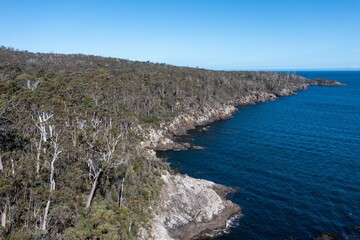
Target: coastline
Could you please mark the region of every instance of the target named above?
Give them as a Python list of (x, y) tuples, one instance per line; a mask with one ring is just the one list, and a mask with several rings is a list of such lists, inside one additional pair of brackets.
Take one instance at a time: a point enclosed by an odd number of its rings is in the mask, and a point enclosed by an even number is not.
[[(226, 228), (226, 219), (235, 214), (241, 213), (240, 207), (226, 200), (225, 193), (232, 189), (211, 182), (175, 173), (167, 162), (157, 156), (155, 152), (203, 148), (184, 142), (188, 138), (179, 138), (190, 129), (204, 125), (198, 130), (206, 132), (208, 124), (231, 117), (242, 105), (273, 100), (281, 96), (288, 96), (311, 85), (337, 86), (342, 84), (324, 79), (312, 81), (298, 75), (272, 72), (236, 71), (220, 71), (140, 62), (86, 55), (42, 54), (15, 50), (2, 47), (0, 53), (2, 59), (0, 72), (3, 103), (1, 111), (3, 130), (0, 137), (5, 141), (1, 144), (0, 169), (2, 173), (3, 193), (1, 237), (25, 236), (22, 238), (97, 238), (110, 239), (119, 237), (123, 239), (136, 239), (145, 231), (148, 235), (142, 239), (171, 239), (216, 234), (222, 228)], [(228, 166), (222, 165), (221, 159), (211, 162), (198, 162), (197, 169), (205, 168), (210, 163), (217, 163), (217, 169), (226, 171)], [(223, 184), (241, 187), (243, 183), (223, 181)], [(166, 237), (155, 237), (162, 229)], [(334, 101), (332, 105), (341, 107), (341, 102)], [(232, 150), (224, 148), (222, 152), (230, 154)], [(235, 194), (233, 200), (242, 205)], [(262, 118), (267, 127), (268, 118)], [(195, 175), (206, 179), (208, 175)], [(233, 165), (241, 168), (235, 160)], [(155, 219), (160, 227), (155, 228)], [(19, 178), (24, 182), (18, 186)], [(255, 151), (254, 158), (260, 153)], [(221, 141), (224, 135), (218, 135)], [(43, 191), (50, 186), (50, 191)], [(195, 205), (202, 198), (201, 204)], [(15, 185), (17, 190), (11, 191)]]
[[(186, 240), (204, 237), (212, 237), (222, 233), (228, 228), (227, 221), (234, 216), (241, 215), (241, 207), (226, 198), (227, 194), (234, 191), (232, 188), (201, 179), (196, 179), (186, 175), (180, 174), (174, 174), (164, 171), (161, 177), (164, 181), (164, 185), (161, 192), (159, 205), (155, 210), (155, 215), (151, 224), (151, 231), (140, 237), (140, 239), (182, 239)], [(274, 101), (280, 97), (293, 96), (298, 91), (307, 90), (309, 86), (344, 86), (337, 81), (320, 79), (315, 81), (308, 80), (308, 82), (285, 88), (278, 92), (272, 93), (259, 91), (250, 93), (247, 95), (224, 104), (213, 107), (205, 107), (200, 111), (192, 111), (181, 114), (173, 119), (169, 124), (161, 124), (160, 128), (156, 130), (152, 128), (146, 131), (145, 139), (141, 144), (141, 146), (151, 150), (147, 151), (151, 156), (156, 158), (156, 151), (171, 151), (186, 150), (198, 146), (192, 146), (188, 143), (180, 143), (176, 141), (176, 137), (186, 135), (188, 130), (213, 123), (220, 120), (225, 120), (231, 117), (237, 111), (239, 106), (254, 104), (269, 101)]]
[[(161, 177), (164, 181), (164, 185), (161, 192), (159, 205), (155, 210), (155, 215), (151, 224), (151, 231), (139, 236), (140, 239), (182, 239), (187, 240), (202, 237), (212, 237), (217, 235), (227, 229), (227, 221), (231, 218), (241, 214), (241, 207), (226, 198), (227, 194), (234, 191), (232, 188), (201, 179), (196, 179), (186, 175), (180, 174), (174, 174), (164, 171)], [(297, 91), (306, 90), (310, 84), (301, 84), (294, 86), (282, 90), (276, 93), (260, 92), (253, 92), (241, 98), (213, 108), (207, 107), (203, 108), (201, 112), (191, 111), (189, 113), (181, 114), (168, 124), (162, 124), (160, 129), (156, 130), (151, 128), (146, 131), (145, 140), (140, 144), (147, 149), (150, 156), (156, 157), (156, 151), (168, 151), (185, 150), (193, 146), (187, 143), (180, 143), (175, 140), (178, 136), (186, 135), (187, 131), (202, 126), (230, 118), (237, 111), (239, 106), (259, 103), (269, 101), (273, 101), (280, 97), (290, 96), (295, 95)]]
[(197, 237), (208, 237), (215, 236), (227, 227), (227, 223), (228, 219), (241, 213), (240, 207), (236, 204), (226, 199), (226, 195), (234, 190), (207, 180), (193, 178), (186, 175), (177, 174), (172, 175), (166, 171), (162, 176), (165, 186), (162, 190), (160, 204), (156, 210), (156, 214), (153, 220), (151, 236), (154, 239), (179, 239), (188, 240)]
[(191, 147), (191, 145), (186, 143), (180, 143), (176, 141), (176, 137), (186, 135), (188, 130), (194, 129), (198, 127), (210, 124), (220, 120), (225, 120), (231, 118), (234, 113), (238, 111), (238, 107), (248, 105), (270, 101), (274, 101), (280, 97), (283, 97), (295, 95), (297, 91), (306, 90), (310, 84), (299, 84), (299, 85), (284, 89), (276, 93), (260, 92), (252, 92), (245, 96), (228, 102), (225, 104), (219, 104), (213, 107), (203, 107), (201, 111), (192, 110), (187, 113), (183, 113), (176, 117), (168, 124), (161, 124), (159, 129), (150, 128), (144, 130), (145, 132), (144, 136), (145, 140), (141, 142), (141, 146), (155, 151), (162, 151), (185, 150)]

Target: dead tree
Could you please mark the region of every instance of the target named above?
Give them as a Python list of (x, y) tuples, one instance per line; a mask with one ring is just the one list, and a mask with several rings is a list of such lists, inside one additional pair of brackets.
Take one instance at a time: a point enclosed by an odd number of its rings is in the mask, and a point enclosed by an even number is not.
[(34, 91), (38, 86), (41, 81), (40, 79), (39, 79), (35, 81), (27, 80), (27, 84), (26, 87), (32, 91)]
[(124, 188), (124, 184), (125, 176), (124, 176), (121, 181), (121, 188), (120, 186), (119, 190), (118, 199), (119, 197), (118, 202), (119, 208), (123, 207), (122, 206), (123, 199), (124, 193), (123, 195)]
[(4, 228), (6, 228), (6, 224), (7, 210), (7, 204), (6, 206), (5, 204), (4, 209), (1, 214), (1, 226)]
[(89, 171), (89, 178), (92, 183), (92, 187), (90, 192), (87, 198), (86, 204), (86, 208), (89, 208), (91, 204), (92, 199), (93, 199), (97, 184), (99, 177), (102, 172), (103, 171), (101, 167), (97, 166), (94, 162), (92, 158), (89, 157), (87, 160), (87, 163)]
[[(51, 200), (51, 194), (56, 188), (54, 173), (55, 175), (55, 163), (58, 159), (61, 152), (59, 148), (59, 137), (60, 131), (56, 130), (54, 125), (50, 124), (39, 124), (40, 135), (43, 142), (49, 142), (50, 146), (50, 149), (44, 150), (44, 153), (49, 152), (51, 156), (50, 165), (49, 188), (49, 198), (45, 208), (41, 226), (41, 230), (46, 230), (48, 221), (48, 215), (50, 210)], [(43, 114), (43, 116), (39, 117), (41, 123), (47, 122), (52, 116), (52, 115)], [(41, 148), (40, 151), (41, 153)]]
[[(110, 118), (107, 123), (103, 123), (103, 122), (94, 116), (91, 121), (91, 125), (93, 129), (92, 133), (88, 135), (87, 144), (89, 148), (86, 158), (86, 162), (88, 167), (89, 173), (89, 179), (91, 183), (92, 187), (90, 192), (87, 198), (86, 204), (86, 208), (89, 208), (95, 193), (98, 181), (103, 171), (102, 167), (103, 163), (107, 163), (107, 165), (111, 167), (115, 167), (122, 161), (115, 158), (116, 154), (115, 153), (120, 142), (126, 134), (125, 135), (123, 130), (116, 134), (114, 134), (113, 123)], [(81, 120), (82, 130), (85, 123)], [(103, 144), (99, 144), (100, 141)], [(98, 144), (95, 146), (96, 142)]]
[(2, 172), (4, 169), (2, 161), (2, 152), (0, 148), (0, 171)]
[(103, 122), (98, 118), (97, 118), (95, 114), (94, 114), (91, 120), (90, 124), (92, 128), (92, 132), (89, 136), (84, 128), (86, 124), (86, 121), (77, 120), (80, 130), (82, 130), (87, 137), (87, 144), (90, 149), (87, 153), (86, 162), (86, 163), (88, 167), (89, 174), (88, 172), (90, 183), (91, 181), (92, 186), (91, 190), (87, 198), (86, 204), (86, 208), (89, 208), (91, 204), (97, 185), (99, 177), (102, 172), (101, 163), (94, 158), (98, 157), (96, 155), (95, 147), (94, 145), (102, 128), (101, 123)]
[(49, 134), (53, 134), (49, 131), (53, 130), (49, 128), (48, 123), (49, 121), (53, 116), (54, 115), (43, 112), (44, 113), (39, 114), (35, 123), (36, 126), (39, 131), (40, 137), (38, 143), (36, 143), (37, 150), (36, 165), (36, 171), (37, 175), (39, 174), (40, 170), (41, 154), (42, 152), (46, 153), (46, 147), (43, 147), (43, 143), (47, 143)]

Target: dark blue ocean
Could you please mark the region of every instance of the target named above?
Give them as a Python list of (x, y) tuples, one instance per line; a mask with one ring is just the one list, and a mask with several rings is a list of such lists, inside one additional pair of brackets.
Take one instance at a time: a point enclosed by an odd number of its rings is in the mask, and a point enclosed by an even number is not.
[(190, 131), (187, 141), (195, 145), (205, 146), (206, 150), (192, 150), (177, 152), (167, 152), (165, 155), (173, 168), (179, 168), (181, 172), (197, 178), (202, 178), (236, 188), (237, 192), (230, 199), (240, 205), (243, 212), (243, 216), (236, 221), (237, 225), (230, 233), (217, 238), (222, 240), (245, 239), (312, 239), (322, 233), (331, 232), (347, 239), (358, 239), (348, 229), (360, 225), (360, 72), (351, 72), (321, 71), (319, 72), (297, 72), (297, 74), (310, 78), (325, 78), (338, 80), (349, 85), (342, 87), (311, 87), (306, 91), (301, 91), (295, 96), (281, 98), (276, 101), (241, 107), (232, 119), (211, 124), (208, 132)]

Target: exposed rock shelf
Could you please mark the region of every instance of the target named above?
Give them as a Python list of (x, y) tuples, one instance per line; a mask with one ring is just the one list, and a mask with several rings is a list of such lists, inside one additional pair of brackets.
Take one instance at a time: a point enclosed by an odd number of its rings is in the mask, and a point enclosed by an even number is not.
[(197, 179), (184, 175), (171, 175), (166, 172), (161, 176), (165, 184), (161, 194), (161, 200), (155, 216), (153, 220), (152, 230), (151, 234), (154, 239), (190, 239), (196, 236), (203, 236), (213, 235), (226, 227), (226, 223), (229, 218), (240, 213), (240, 207), (225, 198), (226, 193), (232, 190), (228, 188), (205, 180)]

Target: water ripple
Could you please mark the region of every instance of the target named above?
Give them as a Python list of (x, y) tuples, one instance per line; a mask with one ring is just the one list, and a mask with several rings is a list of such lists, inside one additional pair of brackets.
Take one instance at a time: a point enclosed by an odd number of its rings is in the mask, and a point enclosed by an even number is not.
[(300, 92), (296, 97), (281, 98), (277, 101), (251, 106), (244, 106), (232, 119), (215, 123), (207, 133), (192, 131), (193, 144), (208, 147), (203, 151), (192, 150), (180, 152), (169, 152), (165, 154), (173, 167), (180, 167), (182, 171), (195, 177), (203, 178), (234, 187), (238, 190), (232, 197), (233, 201), (239, 204), (243, 210), (243, 216), (237, 220), (231, 231), (218, 239), (290, 239), (311, 239), (324, 232), (333, 232), (347, 239), (357, 239), (355, 233), (349, 233), (347, 229), (360, 225), (360, 86), (360, 72), (303, 72), (306, 77), (319, 77), (335, 79), (347, 83), (347, 87), (312, 87), (307, 91)]

